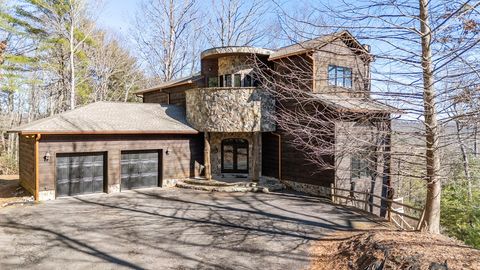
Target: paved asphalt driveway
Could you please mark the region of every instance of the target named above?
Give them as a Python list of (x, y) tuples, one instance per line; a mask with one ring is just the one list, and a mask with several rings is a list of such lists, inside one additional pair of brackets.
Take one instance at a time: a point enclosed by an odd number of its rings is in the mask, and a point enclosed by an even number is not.
[(0, 208), (0, 269), (129, 269), (303, 269), (309, 266), (309, 247), (313, 240), (320, 239), (333, 230), (350, 230), (358, 224), (370, 223), (365, 217), (348, 209), (329, 204), (319, 199), (291, 193), (212, 193), (189, 190), (157, 188), (110, 194), (91, 195), (60, 199), (32, 206)]

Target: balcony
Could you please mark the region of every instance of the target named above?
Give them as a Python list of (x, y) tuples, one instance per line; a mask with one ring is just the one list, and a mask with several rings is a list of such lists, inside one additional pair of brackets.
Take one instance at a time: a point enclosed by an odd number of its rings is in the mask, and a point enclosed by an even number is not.
[(186, 91), (186, 102), (187, 120), (194, 128), (200, 131), (217, 132), (260, 132), (275, 131), (275, 126), (270, 117), (274, 107), (274, 101), (265, 91), (254, 87), (212, 87), (210, 88), (201, 88), (191, 89)]

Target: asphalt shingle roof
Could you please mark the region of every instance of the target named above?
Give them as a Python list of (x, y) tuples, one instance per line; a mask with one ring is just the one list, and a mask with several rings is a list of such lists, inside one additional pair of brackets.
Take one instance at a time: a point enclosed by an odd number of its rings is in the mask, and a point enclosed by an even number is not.
[(187, 124), (184, 108), (173, 105), (168, 105), (137, 103), (103, 102), (96, 102), (67, 112), (42, 119), (23, 125), (12, 130), (9, 132), (30, 133), (55, 134), (70, 133), (91, 134), (91, 133), (114, 134), (135, 134), (154, 133), (159, 134), (184, 133), (193, 134), (198, 132)]

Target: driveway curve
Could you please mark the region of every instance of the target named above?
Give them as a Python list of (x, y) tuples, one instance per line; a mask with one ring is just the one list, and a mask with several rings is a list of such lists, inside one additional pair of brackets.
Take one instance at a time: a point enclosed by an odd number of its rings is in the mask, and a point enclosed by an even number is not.
[(32, 206), (14, 207), (0, 209), (0, 269), (23, 269), (27, 268), (44, 269), (303, 269), (309, 266), (309, 248), (313, 240), (320, 240), (333, 231), (353, 230), (376, 223), (374, 219), (348, 208), (330, 204), (325, 200), (294, 193), (212, 193), (200, 191), (156, 188), (109, 194), (92, 195), (58, 199)]

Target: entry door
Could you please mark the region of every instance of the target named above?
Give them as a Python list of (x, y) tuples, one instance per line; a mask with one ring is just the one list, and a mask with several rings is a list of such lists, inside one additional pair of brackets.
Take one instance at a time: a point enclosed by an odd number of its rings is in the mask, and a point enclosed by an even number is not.
[(75, 153), (73, 154), (58, 154), (56, 160), (56, 191), (57, 197), (94, 193), (100, 193), (104, 191), (104, 167), (105, 155), (101, 153)]
[(121, 157), (121, 189), (124, 190), (149, 187), (157, 187), (159, 182), (159, 150), (154, 150), (152, 151), (130, 151), (122, 152)]
[(227, 139), (222, 141), (222, 173), (248, 173), (248, 165), (249, 167), (248, 158), (248, 141), (243, 139)]

